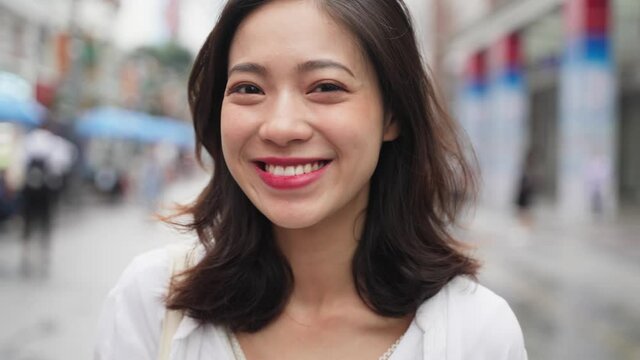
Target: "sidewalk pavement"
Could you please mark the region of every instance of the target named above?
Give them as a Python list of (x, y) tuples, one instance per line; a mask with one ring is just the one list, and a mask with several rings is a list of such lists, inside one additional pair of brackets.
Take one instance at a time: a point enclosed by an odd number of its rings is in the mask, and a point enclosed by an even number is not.
[(576, 224), (562, 222), (550, 209), (542, 207), (536, 210), (534, 227), (529, 228), (521, 226), (512, 215), (494, 212), (480, 208), (462, 236), (469, 243), (476, 247), (476, 255), (485, 263), (480, 275), (480, 280), (505, 298), (512, 306), (522, 325), (531, 359), (594, 359), (640, 359), (640, 239), (640, 223), (634, 213), (623, 214), (617, 220)]
[[(21, 249), (17, 231), (9, 233), (0, 240), (0, 353), (0, 360), (71, 360), (92, 359), (98, 319), (104, 299), (126, 266), (136, 255), (171, 242), (184, 240), (188, 237), (152, 219), (151, 215), (141, 206), (125, 202), (121, 204), (88, 204), (79, 209), (60, 214), (53, 232), (50, 275), (46, 278), (22, 278), (18, 272)], [(198, 177), (191, 180), (178, 182), (167, 191), (166, 201), (185, 202), (193, 199), (202, 185), (202, 178)]]

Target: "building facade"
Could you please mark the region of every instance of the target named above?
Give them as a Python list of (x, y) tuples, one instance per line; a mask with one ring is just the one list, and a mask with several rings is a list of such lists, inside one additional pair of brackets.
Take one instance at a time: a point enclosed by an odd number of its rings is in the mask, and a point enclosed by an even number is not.
[(51, 106), (58, 91), (71, 79), (80, 83), (86, 75), (88, 87), (81, 89), (71, 87), (65, 91), (78, 93), (66, 95), (73, 98), (80, 93), (104, 97), (112, 90), (108, 82), (110, 76), (102, 76), (97, 69), (109, 68), (108, 64), (97, 64), (102, 59), (112, 58), (105, 56), (98, 56), (97, 51), (113, 52), (112, 41), (112, 28), (118, 8), (118, 1), (110, 0), (55, 0), (46, 2), (34, 0), (0, 0), (0, 71), (14, 74), (26, 80), (32, 87), (33, 95), (46, 106)]
[(640, 206), (640, 59), (640, 2), (632, 0), (437, 0), (435, 4), (437, 41), (435, 46), (437, 73), (446, 80), (446, 90), (452, 109), (472, 140), (481, 166), (483, 178), (483, 203), (498, 210), (512, 207), (527, 155), (533, 153), (539, 199), (558, 210), (558, 215), (568, 218), (589, 219), (594, 215), (607, 217)]

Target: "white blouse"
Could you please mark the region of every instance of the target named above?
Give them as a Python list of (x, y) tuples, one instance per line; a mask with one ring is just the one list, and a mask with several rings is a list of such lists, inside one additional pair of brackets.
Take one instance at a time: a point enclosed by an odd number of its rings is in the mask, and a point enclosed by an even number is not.
[[(527, 356), (521, 330), (517, 320), (507, 303), (493, 292), (465, 277), (458, 277), (449, 282), (440, 292), (420, 306), (413, 321), (389, 359), (396, 360), (526, 360)], [(171, 259), (166, 247), (138, 256), (127, 268), (106, 299), (100, 321), (94, 360), (157, 360), (159, 343), (165, 311), (162, 299), (166, 292), (169, 280)], [(231, 360), (235, 359), (231, 341), (225, 329), (211, 325), (199, 326), (196, 321), (184, 316), (173, 338), (170, 360)]]

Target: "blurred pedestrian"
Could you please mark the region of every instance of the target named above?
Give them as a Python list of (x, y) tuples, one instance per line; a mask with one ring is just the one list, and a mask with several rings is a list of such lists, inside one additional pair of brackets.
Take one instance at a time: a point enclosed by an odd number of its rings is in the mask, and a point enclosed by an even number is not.
[(20, 153), (17, 144), (17, 129), (11, 124), (0, 122), (0, 232), (6, 229), (6, 223), (14, 216), (17, 206), (16, 182), (18, 183), (23, 171), (15, 159), (19, 157)]
[(596, 153), (590, 157), (587, 163), (586, 178), (589, 194), (590, 210), (594, 217), (599, 218), (604, 214), (604, 193), (608, 186), (610, 175), (610, 167), (608, 159), (600, 153)]
[(165, 172), (159, 158), (158, 149), (156, 146), (151, 146), (146, 150), (141, 167), (142, 187), (141, 191), (144, 205), (148, 210), (152, 212), (156, 211), (165, 183)]
[(532, 148), (527, 153), (523, 163), (520, 177), (518, 183), (515, 202), (517, 209), (518, 218), (521, 224), (527, 227), (531, 227), (533, 224), (533, 218), (532, 209), (534, 198), (536, 194), (537, 185), (535, 163), (535, 154)]
[[(30, 276), (37, 272), (41, 276), (46, 277), (49, 271), (51, 239), (56, 196), (62, 187), (62, 183), (65, 172), (69, 170), (75, 156), (73, 146), (66, 140), (43, 127), (31, 131), (24, 139), (24, 162), (25, 166), (24, 179), (24, 184), (21, 191), (21, 203), (23, 223), (23, 244), (21, 268), (22, 272), (25, 276)], [(34, 249), (32, 243), (33, 238), (37, 238), (39, 246)]]
[(125, 197), (126, 183), (124, 172), (117, 170), (115, 166), (109, 161), (107, 163), (99, 167), (95, 174), (94, 181), (95, 187), (101, 194), (105, 196), (109, 203), (115, 204), (121, 201)]
[(0, 232), (4, 231), (5, 222), (14, 214), (15, 201), (13, 192), (8, 183), (6, 177), (6, 170), (0, 168)]
[[(25, 182), (22, 192), (23, 244), (22, 261), (22, 271), (25, 276), (31, 276), (33, 267), (39, 267), (41, 275), (46, 275), (48, 269), (50, 249), (51, 228), (54, 194), (55, 189), (49, 166), (44, 158), (32, 158), (28, 162), (25, 174)], [(31, 241), (34, 233), (38, 233), (40, 257), (36, 265), (34, 263), (31, 246)]]
[[(453, 121), (444, 112), (423, 66), (406, 6), (399, 0), (268, 1), (230, 0), (196, 60), (190, 80), (189, 96), (198, 142), (214, 158), (214, 176), (196, 201), (181, 214), (190, 216), (186, 227), (196, 231), (201, 244), (191, 252), (163, 248), (137, 257), (108, 296), (101, 321), (96, 359), (251, 359), (450, 359), (526, 360), (521, 329), (506, 301), (476, 282), (477, 262), (464, 253), (450, 232), (459, 207), (454, 194), (470, 191), (472, 180)], [(186, 259), (187, 272), (180, 271)]]

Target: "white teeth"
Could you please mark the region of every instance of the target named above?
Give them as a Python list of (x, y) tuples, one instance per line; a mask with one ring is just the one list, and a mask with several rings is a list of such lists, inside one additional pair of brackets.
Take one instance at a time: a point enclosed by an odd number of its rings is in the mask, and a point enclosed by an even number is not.
[(265, 164), (265, 171), (272, 174), (276, 176), (296, 176), (306, 174), (311, 172), (316, 171), (325, 166), (325, 164), (321, 162), (316, 162), (312, 163), (308, 163), (303, 165), (292, 166), (288, 166), (284, 167), (275, 165)]

